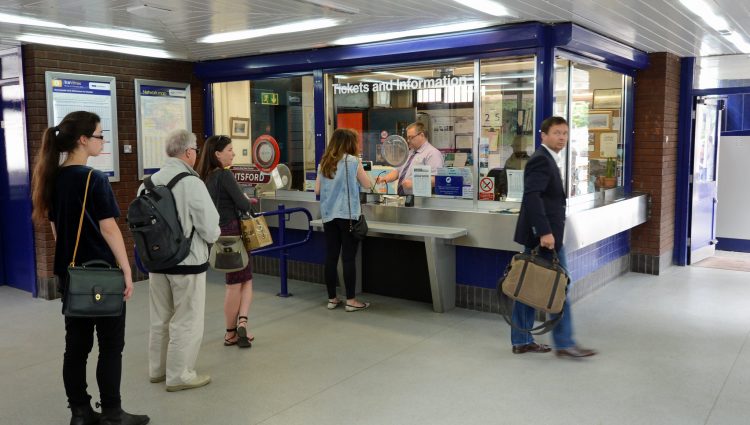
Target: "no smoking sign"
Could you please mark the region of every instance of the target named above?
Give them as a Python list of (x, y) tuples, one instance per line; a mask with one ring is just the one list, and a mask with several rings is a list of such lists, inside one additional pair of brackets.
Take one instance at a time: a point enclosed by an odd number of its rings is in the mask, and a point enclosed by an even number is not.
[(484, 200), (494, 200), (494, 179), (487, 177), (485, 177), (480, 180), (479, 185), (479, 199)]

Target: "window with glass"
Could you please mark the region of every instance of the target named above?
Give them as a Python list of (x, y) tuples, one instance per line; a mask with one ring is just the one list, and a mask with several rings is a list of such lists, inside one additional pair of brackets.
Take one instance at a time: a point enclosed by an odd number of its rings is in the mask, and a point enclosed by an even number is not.
[[(426, 142), (441, 152), (442, 165), (432, 172), (432, 188), (422, 185), (420, 192), (415, 185), (414, 195), (469, 199), (497, 200), (508, 195), (506, 169), (520, 171), (533, 150), (535, 59), (530, 57), (496, 60), (487, 60), (441, 65), (435, 65), (327, 75), (329, 134), (336, 128), (353, 128), (361, 135), (360, 146), (363, 160), (372, 162), (371, 178), (389, 173), (395, 168), (405, 168), (410, 154), (422, 143)], [(378, 193), (398, 194), (398, 180), (374, 187)], [(423, 134), (410, 134), (406, 129), (413, 122), (423, 123)], [(475, 99), (475, 66), (479, 72), (480, 99)]]
[(483, 60), (480, 64), (480, 85), (481, 99), (479, 153), (479, 174), (478, 197), (480, 201), (505, 200), (520, 200), (523, 192), (523, 170), (528, 159), (534, 151), (535, 75), (536, 66), (534, 57), (497, 60)]
[(223, 134), (231, 137), (234, 151), (236, 155), (233, 166), (254, 165), (253, 151), (264, 162), (274, 160), (265, 156), (275, 156), (275, 151), (267, 146), (254, 146), (254, 142), (265, 139), (272, 139), (278, 144), (279, 150), (278, 169), (282, 182), (281, 189), (292, 190), (304, 190), (314, 184), (315, 160), (313, 76), (308, 76), (218, 83), (213, 83), (214, 123), (214, 134)]
[(566, 180), (569, 196), (574, 197), (623, 186), (624, 154), (624, 116), (623, 109), (625, 88), (628, 76), (611, 71), (558, 58), (555, 65), (554, 101), (553, 110), (555, 114), (567, 118), (570, 126), (570, 140), (565, 152), (568, 163)]
[[(431, 66), (400, 68), (341, 74), (328, 75), (329, 121), (329, 135), (335, 128), (352, 128), (361, 136), (360, 148), (363, 161), (372, 161), (371, 177), (388, 176), (394, 168), (413, 171), (418, 174), (404, 175), (404, 179), (412, 179), (410, 192), (417, 196), (434, 196), (473, 199), (474, 165), (473, 149), (474, 131), (474, 62), (466, 62), (442, 66)], [(386, 194), (399, 194), (400, 174), (399, 178), (376, 186), (375, 191)], [(421, 153), (433, 148), (439, 151), (439, 160), (423, 160)], [(410, 124), (421, 123), (420, 130), (407, 131)], [(409, 158), (417, 151), (415, 164)]]

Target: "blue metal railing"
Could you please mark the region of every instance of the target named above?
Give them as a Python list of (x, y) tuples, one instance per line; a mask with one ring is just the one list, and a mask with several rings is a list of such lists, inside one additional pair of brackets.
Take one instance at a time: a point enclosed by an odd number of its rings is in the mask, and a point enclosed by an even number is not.
[[(277, 295), (281, 297), (288, 297), (293, 294), (288, 293), (287, 280), (287, 271), (288, 249), (305, 244), (310, 240), (313, 230), (311, 223), (312, 219), (312, 215), (307, 209), (298, 207), (287, 209), (283, 204), (279, 204), (277, 210), (267, 211), (255, 214), (255, 216), (271, 216), (278, 215), (278, 244), (252, 251), (251, 255), (255, 255), (280, 250), (279, 263), (281, 287), (280, 291)], [(287, 217), (296, 212), (304, 213), (308, 220), (307, 225), (308, 229), (305, 238), (300, 241), (290, 243), (286, 243), (285, 233)]]

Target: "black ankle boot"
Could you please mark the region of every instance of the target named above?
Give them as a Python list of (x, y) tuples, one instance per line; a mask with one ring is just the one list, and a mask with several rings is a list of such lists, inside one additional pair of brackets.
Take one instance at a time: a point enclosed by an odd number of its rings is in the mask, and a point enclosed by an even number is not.
[(150, 422), (150, 418), (146, 415), (133, 415), (126, 412), (120, 408), (106, 408), (102, 407), (102, 417), (100, 421), (100, 425), (144, 425)]
[(94, 425), (99, 424), (101, 418), (101, 414), (93, 410), (89, 404), (84, 405), (76, 406), (70, 406), (72, 414), (70, 425)]

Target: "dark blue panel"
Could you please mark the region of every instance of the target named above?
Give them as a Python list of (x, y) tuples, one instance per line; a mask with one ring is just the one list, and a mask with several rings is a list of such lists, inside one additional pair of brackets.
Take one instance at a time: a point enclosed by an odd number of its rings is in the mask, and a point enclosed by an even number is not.
[(320, 69), (313, 72), (314, 96), (314, 108), (317, 113), (315, 113), (314, 123), (315, 131), (315, 161), (316, 169), (324, 153), (326, 145), (326, 114), (321, 112), (325, 110), (325, 91), (323, 73)]
[(215, 128), (214, 123), (213, 92), (213, 88), (212, 84), (204, 83), (204, 94), (203, 98), (204, 108), (204, 123), (203, 127), (204, 137), (207, 138), (214, 135), (214, 130)]
[(743, 97), (744, 101), (743, 103), (742, 124), (742, 130), (750, 130), (750, 94), (745, 94)]
[(692, 117), (694, 98), (696, 94), (693, 88), (693, 77), (695, 58), (681, 58), (680, 85), (680, 101), (678, 123), (678, 147), (675, 211), (674, 263), (683, 266), (687, 264), (687, 254), (688, 220), (690, 208), (689, 184), (690, 162), (692, 155), (692, 134), (693, 130)]
[[(495, 288), (498, 281), (515, 252), (458, 246), (456, 246), (456, 280), (457, 284), (487, 288)], [(629, 253), (630, 249), (629, 231), (625, 231), (591, 245), (567, 254), (569, 272), (573, 281), (579, 280), (609, 263)]]
[(725, 124), (724, 131), (727, 132), (742, 130), (743, 99), (744, 95), (737, 94), (727, 96), (726, 101), (726, 106), (725, 115), (726, 119)]
[(721, 134), (722, 138), (724, 136), (750, 136), (750, 130), (737, 130), (739, 131), (729, 132), (722, 132)]
[(495, 288), (499, 279), (513, 256), (517, 252), (502, 251), (479, 248), (456, 246), (456, 283), (458, 284), (487, 288)]
[[(290, 249), (288, 259), (293, 260), (319, 264), (324, 264), (325, 258), (325, 240), (323, 232), (313, 232), (310, 241), (303, 245), (296, 247)], [(304, 239), (307, 232), (302, 230), (290, 229), (286, 229), (286, 243), (296, 242)], [(271, 232), (274, 242), (278, 242), (278, 227), (270, 227)], [(261, 255), (274, 258), (279, 258), (280, 251), (272, 251)]]
[(648, 55), (644, 52), (581, 27), (570, 23), (554, 25), (555, 37), (555, 46), (603, 62), (620, 66), (631, 69), (645, 69), (648, 65)]
[(630, 78), (626, 80), (625, 93), (626, 91), (625, 104), (625, 135), (624, 146), (625, 150), (624, 173), (623, 180), (625, 193), (630, 194), (632, 191), (632, 177), (634, 142), (634, 121), (635, 107), (634, 103), (635, 93), (635, 89), (634, 78)]
[(333, 47), (321, 49), (203, 62), (195, 65), (196, 75), (205, 82), (234, 80), (245, 78), (256, 78), (283, 73), (309, 72), (315, 69), (368, 65), (390, 64), (403, 61), (406, 57), (412, 62), (486, 53), (496, 51), (533, 48), (540, 46), (543, 40), (544, 25), (539, 23), (526, 23), (452, 34), (443, 34), (412, 39), (387, 41), (362, 45)]
[(750, 240), (727, 238), (717, 237), (718, 241), (717, 248), (724, 251), (745, 252), (750, 252)]

